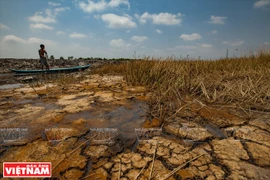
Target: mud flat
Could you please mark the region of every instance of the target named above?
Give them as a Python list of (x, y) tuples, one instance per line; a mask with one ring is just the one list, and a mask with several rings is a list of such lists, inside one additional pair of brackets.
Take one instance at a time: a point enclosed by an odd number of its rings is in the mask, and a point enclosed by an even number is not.
[[(191, 100), (186, 107), (181, 110), (177, 116), (163, 125), (160, 133), (151, 133), (159, 130), (160, 126), (155, 119), (149, 119), (147, 103), (147, 99), (151, 94), (147, 93), (144, 87), (128, 86), (122, 76), (110, 76), (90, 75), (86, 73), (68, 75), (57, 80), (45, 81), (43, 83), (25, 84), (21, 86), (10, 86), (0, 89), (0, 117), (1, 137), (0, 156), (1, 162), (40, 161), (52, 162), (53, 179), (151, 179), (206, 179), (210, 180), (231, 179), (270, 179), (270, 113), (265, 113), (253, 119), (248, 119), (219, 108), (202, 106), (199, 102)], [(152, 128), (140, 136), (136, 135), (135, 130), (143, 127)], [(17, 141), (7, 141), (15, 138), (5, 132), (17, 133)], [(100, 137), (110, 141), (98, 141)], [(0, 172), (4, 172), (1, 165)]]

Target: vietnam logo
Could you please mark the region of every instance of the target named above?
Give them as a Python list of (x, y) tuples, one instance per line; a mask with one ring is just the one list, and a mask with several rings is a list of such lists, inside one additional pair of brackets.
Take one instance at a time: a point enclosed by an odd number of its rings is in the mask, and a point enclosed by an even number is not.
[(51, 177), (51, 162), (4, 162), (3, 165), (3, 177)]

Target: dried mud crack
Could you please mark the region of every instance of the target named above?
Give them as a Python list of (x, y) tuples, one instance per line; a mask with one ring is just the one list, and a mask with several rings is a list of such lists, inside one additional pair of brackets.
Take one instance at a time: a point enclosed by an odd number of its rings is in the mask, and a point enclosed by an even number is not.
[[(8, 90), (0, 90), (0, 117), (1, 129), (14, 128), (28, 128), (26, 141), (22, 144), (8, 144), (3, 141), (10, 137), (1, 135), (0, 157), (2, 162), (30, 162), (41, 161), (52, 162), (53, 172), (52, 179), (133, 179), (171, 179), (206, 179), (210, 180), (231, 179), (270, 179), (270, 134), (269, 130), (270, 124), (270, 114), (265, 114), (263, 118), (246, 118), (230, 112), (212, 107), (203, 107), (195, 101), (181, 110), (177, 115), (165, 123), (160, 134), (156, 135), (142, 136), (147, 139), (139, 139), (134, 131), (135, 128), (150, 127), (155, 127), (156, 120), (149, 118), (148, 114), (147, 100), (150, 94), (143, 87), (135, 86), (128, 86), (122, 76), (102, 76), (85, 74), (84, 78), (72, 84), (67, 84), (56, 81), (34, 87), (27, 86)], [(95, 143), (91, 128), (117, 129), (117, 134), (111, 144)], [(53, 138), (60, 140), (54, 143)], [(0, 171), (3, 172), (2, 165)]]

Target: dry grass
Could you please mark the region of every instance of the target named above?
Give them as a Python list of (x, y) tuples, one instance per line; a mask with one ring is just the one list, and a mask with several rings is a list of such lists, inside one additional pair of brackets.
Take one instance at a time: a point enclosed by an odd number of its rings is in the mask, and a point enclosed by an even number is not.
[(169, 59), (163, 60), (148, 59), (131, 61), (115, 65), (105, 65), (100, 68), (95, 70), (94, 73), (105, 74), (119, 74), (124, 76), (129, 85), (140, 85), (148, 87), (148, 90), (153, 93), (149, 103), (152, 115), (161, 119), (168, 117), (179, 109), (182, 105), (183, 100), (187, 97), (195, 98), (206, 103), (227, 104), (234, 104), (246, 109), (256, 109), (262, 111), (270, 111), (270, 50), (265, 50), (257, 53), (257, 55), (253, 55), (237, 58), (224, 59), (208, 61), (197, 60), (183, 61), (178, 61)]
[(67, 74), (65, 73), (61, 73), (57, 74), (52, 74), (51, 77), (50, 76), (48, 80), (61, 86), (71, 86), (69, 85), (80, 81), (76, 76), (74, 73)]

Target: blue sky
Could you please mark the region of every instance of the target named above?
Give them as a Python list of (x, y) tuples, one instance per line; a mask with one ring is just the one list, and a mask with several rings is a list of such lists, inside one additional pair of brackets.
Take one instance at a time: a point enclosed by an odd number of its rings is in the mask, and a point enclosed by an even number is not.
[(57, 58), (70, 56), (79, 57), (97, 57), (114, 58), (122, 57), (133, 58), (136, 52), (136, 57), (149, 56), (162, 57), (175, 56), (176, 58), (189, 56), (193, 58), (212, 59), (226, 57), (226, 49), (229, 49), (229, 57), (239, 56), (257, 48), (270, 45), (270, 0), (58, 0), (54, 1), (38, 0), (0, 0), (0, 57), (27, 58), (38, 58), (37, 51), (41, 42), (45, 45), (49, 55), (53, 55)]

